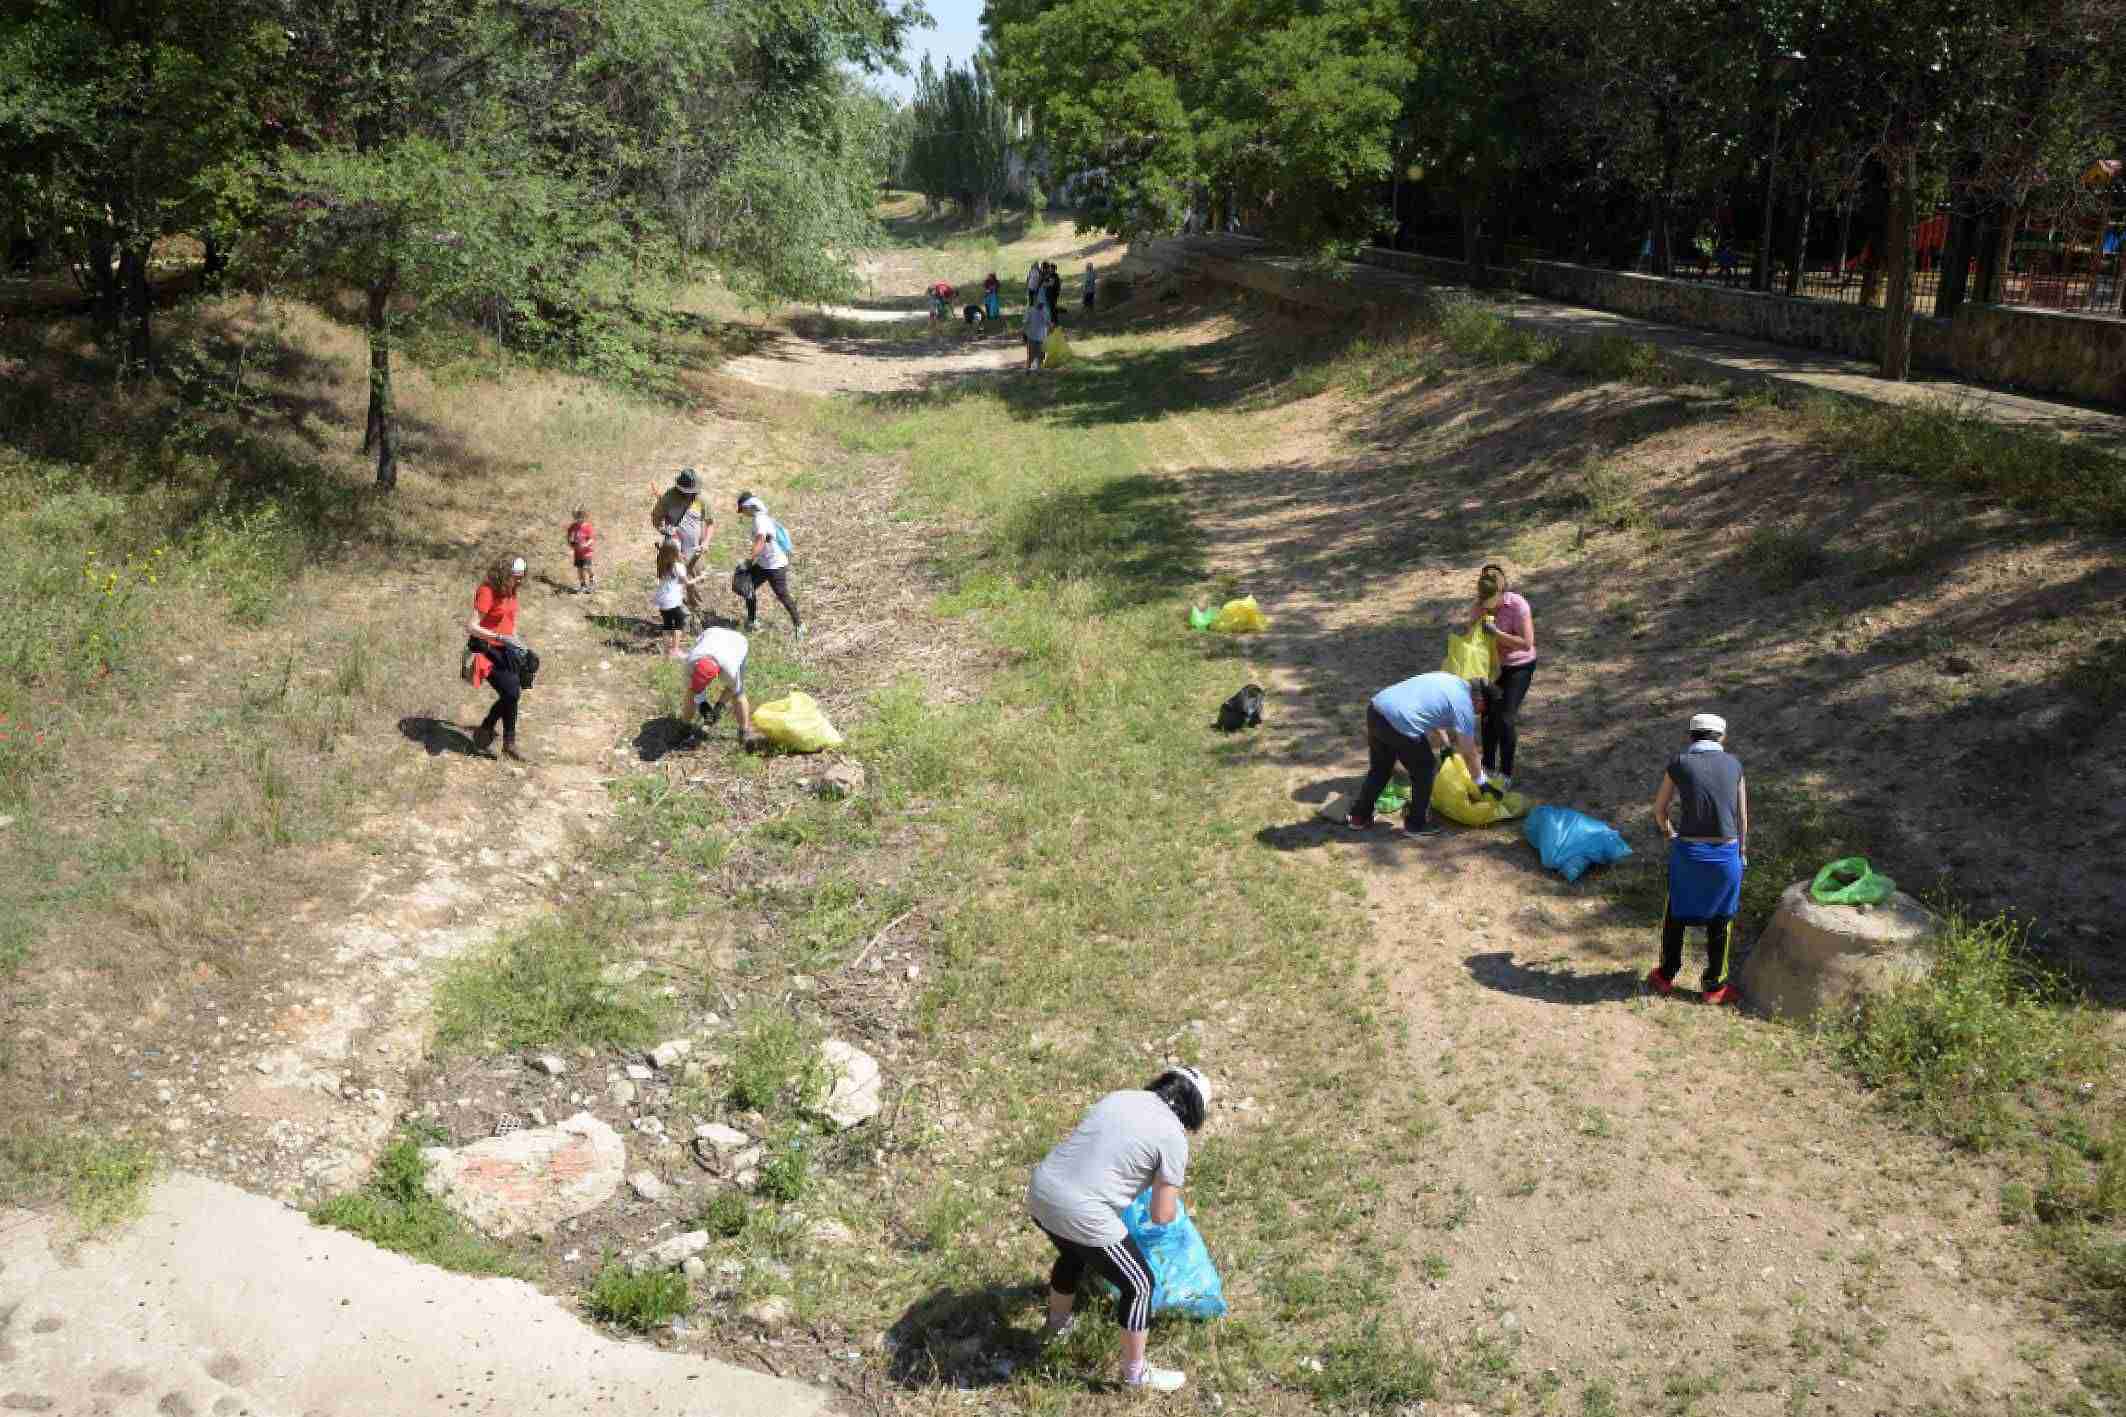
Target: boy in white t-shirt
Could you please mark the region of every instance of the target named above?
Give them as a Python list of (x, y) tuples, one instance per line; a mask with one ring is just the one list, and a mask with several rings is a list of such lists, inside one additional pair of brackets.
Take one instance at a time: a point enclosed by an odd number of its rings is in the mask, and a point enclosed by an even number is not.
[(686, 700), (682, 709), (682, 720), (692, 726), (698, 718), (703, 727), (715, 725), (726, 704), (734, 704), (741, 743), (750, 748), (757, 740), (752, 728), (750, 702), (744, 691), (743, 671), (750, 645), (738, 631), (713, 626), (701, 634), (686, 655), (689, 676)]
[(790, 591), (788, 577), (790, 559), (781, 542), (778, 525), (759, 498), (750, 492), (740, 492), (737, 503), (739, 511), (751, 517), (752, 544), (739, 581), (747, 587), (741, 592), (747, 611), (745, 629), (749, 634), (757, 628), (759, 586), (764, 583), (771, 589), (790, 617), (795, 638), (801, 642), (807, 637), (800, 613)]

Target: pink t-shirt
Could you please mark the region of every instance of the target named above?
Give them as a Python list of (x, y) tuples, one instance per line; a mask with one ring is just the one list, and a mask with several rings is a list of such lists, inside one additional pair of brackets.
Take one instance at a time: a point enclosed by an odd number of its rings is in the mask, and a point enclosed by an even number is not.
[[(1506, 591), (1491, 614), (1499, 630), (1524, 639), (1529, 637), (1532, 627), (1532, 612), (1528, 603), (1518, 592)], [(1534, 650), (1510, 650), (1500, 646), (1500, 666), (1515, 666), (1533, 663), (1538, 658)]]

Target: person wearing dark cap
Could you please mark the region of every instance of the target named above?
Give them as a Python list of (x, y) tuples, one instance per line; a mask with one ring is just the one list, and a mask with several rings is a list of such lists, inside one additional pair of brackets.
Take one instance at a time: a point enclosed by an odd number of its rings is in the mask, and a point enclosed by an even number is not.
[(1664, 912), (1660, 964), (1646, 976), (1649, 988), (1667, 997), (1681, 968), (1684, 932), (1690, 926), (1703, 925), (1707, 938), (1707, 963), (1702, 979), (1701, 1002), (1717, 1005), (1733, 1002), (1739, 995), (1729, 981), (1733, 928), (1746, 861), (1749, 824), (1743, 761), (1725, 750), (1726, 721), (1717, 714), (1699, 713), (1689, 720), (1689, 746), (1668, 763), (1652, 806), (1656, 821), (1668, 842), (1668, 897)]
[(1157, 1226), (1175, 1222), (1190, 1155), (1189, 1135), (1204, 1125), (1212, 1091), (1202, 1072), (1186, 1067), (1164, 1071), (1142, 1089), (1110, 1092), (1087, 1110), (1074, 1130), (1035, 1167), (1026, 1196), (1028, 1212), (1059, 1253), (1051, 1271), (1044, 1341), (1060, 1337), (1072, 1326), (1078, 1285), (1089, 1268), (1118, 1290), (1117, 1314), (1121, 1332), (1121, 1380), (1126, 1387), (1171, 1393), (1185, 1384), (1184, 1372), (1147, 1364), (1145, 1352), (1154, 1279), (1150, 1263), (1122, 1220), (1124, 1211), (1149, 1186), (1148, 1219)]
[(1414, 837), (1433, 837), (1441, 829), (1429, 823), (1429, 805), (1437, 769), (1450, 753), (1459, 753), (1477, 791), (1497, 797), (1503, 794), (1489, 779), (1480, 762), (1479, 719), (1490, 712), (1496, 690), (1483, 678), (1467, 680), (1445, 670), (1415, 676), (1378, 692), (1369, 703), (1366, 716), (1369, 766), (1356, 800), (1344, 820), (1354, 830), (1370, 830), (1375, 824), (1374, 809), (1399, 763), (1411, 778), (1411, 795), (1405, 810), (1404, 833)]
[[(701, 496), (701, 481), (695, 469), (688, 467), (679, 472), (670, 488), (657, 493), (650, 521), (661, 543), (667, 538), (677, 538), (689, 581), (700, 579), (700, 561), (703, 549), (714, 528), (714, 520)], [(684, 604), (691, 615), (700, 609), (699, 594), (690, 583), (685, 591)]]

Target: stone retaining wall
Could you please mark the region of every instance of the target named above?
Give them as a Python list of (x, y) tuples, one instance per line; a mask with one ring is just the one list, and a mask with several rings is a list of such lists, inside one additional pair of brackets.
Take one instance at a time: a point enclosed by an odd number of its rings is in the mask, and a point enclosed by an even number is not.
[[(1879, 359), (1884, 314), (1877, 309), (1548, 261), (1527, 262), (1526, 288), (1545, 297), (1672, 324), (1737, 334), (1789, 347), (1819, 350), (1870, 363)], [(2058, 394), (2099, 403), (2126, 405), (2126, 322), (2021, 308), (1965, 304), (1952, 320), (1916, 318), (1913, 335), (1913, 365), (2036, 394)]]
[[(1467, 286), (1470, 282), (1470, 269), (1465, 261), (1369, 246), (1357, 251), (1356, 259), (1361, 263), (1420, 277), (1431, 283)], [(1521, 272), (1517, 267), (1485, 267), (1477, 284), (1487, 288), (1509, 286), (1519, 283)]]

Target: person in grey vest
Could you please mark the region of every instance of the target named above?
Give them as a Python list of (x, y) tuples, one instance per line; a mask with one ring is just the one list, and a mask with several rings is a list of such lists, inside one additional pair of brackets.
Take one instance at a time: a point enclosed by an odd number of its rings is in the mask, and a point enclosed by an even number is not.
[(1073, 1131), (1036, 1166), (1025, 1198), (1029, 1214), (1059, 1252), (1052, 1270), (1044, 1340), (1058, 1338), (1072, 1326), (1078, 1284), (1089, 1268), (1118, 1290), (1117, 1315), (1121, 1330), (1121, 1380), (1126, 1387), (1171, 1392), (1185, 1385), (1182, 1371), (1148, 1365), (1145, 1354), (1154, 1277), (1148, 1260), (1120, 1217), (1142, 1191), (1150, 1187), (1149, 1220), (1157, 1226), (1175, 1221), (1190, 1154), (1189, 1135), (1204, 1125), (1211, 1085), (1199, 1070), (1184, 1067), (1163, 1072), (1143, 1089), (1112, 1092), (1091, 1106)]
[(1689, 926), (1704, 926), (1707, 939), (1707, 963), (1702, 979), (1701, 1002), (1717, 1005), (1733, 1002), (1739, 995), (1728, 979), (1731, 962), (1733, 928), (1746, 861), (1749, 824), (1743, 761), (1725, 750), (1726, 721), (1716, 714), (1700, 713), (1689, 719), (1689, 746), (1668, 763), (1653, 803), (1653, 816), (1668, 842), (1668, 897), (1664, 912), (1660, 965), (1647, 975), (1648, 986), (1663, 996), (1670, 994), (1681, 968), (1684, 932)]

